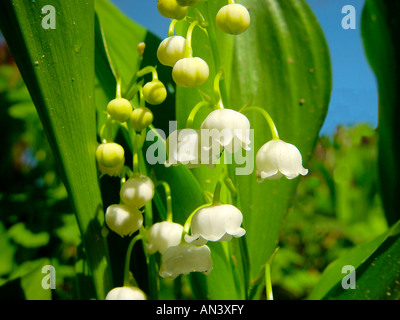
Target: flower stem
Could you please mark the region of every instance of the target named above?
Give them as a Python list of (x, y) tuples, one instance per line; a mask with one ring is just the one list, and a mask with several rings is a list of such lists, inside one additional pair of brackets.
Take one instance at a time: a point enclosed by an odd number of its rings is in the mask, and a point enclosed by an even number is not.
[(173, 19), (170, 24), (169, 26), (168, 33), (168, 37), (171, 37), (175, 35), (175, 26), (178, 20), (174, 19)]
[[(216, 28), (214, 19), (210, 12), (208, 1), (204, 1), (203, 6), (203, 13), (205, 14), (205, 18), (208, 23), (206, 29), (211, 48), (213, 55), (215, 74), (224, 69), (221, 64), (221, 60), (218, 47), (218, 43), (215, 31)], [(221, 98), (224, 106), (228, 106), (228, 98), (226, 85), (225, 81), (222, 81), (220, 88)]]
[(196, 104), (196, 105), (191, 111), (188, 117), (186, 124), (186, 128), (192, 128), (193, 126), (194, 120), (197, 113), (201, 108), (206, 106), (211, 107), (210, 103), (206, 101), (202, 101)]
[(221, 204), (220, 197), (221, 192), (222, 184), (220, 180), (218, 180), (214, 191), (214, 195), (213, 199), (212, 206), (216, 205)]
[[(130, 265), (131, 253), (133, 248), (135, 244), (138, 240), (142, 239), (142, 236), (139, 232), (139, 234), (132, 238), (128, 247), (126, 255), (124, 271), (124, 286), (128, 286), (133, 285), (137, 286), (137, 284), (134, 278), (133, 279), (130, 279), (129, 268), (130, 270)], [(134, 283), (130, 283), (133, 282), (130, 280), (133, 280)]]
[(121, 85), (122, 87), (121, 81), (122, 83), (121, 77), (119, 77), (117, 78), (116, 93), (116, 98), (119, 99), (122, 97), (121, 92)]
[(186, 39), (186, 46), (185, 57), (188, 58), (192, 58), (193, 56), (192, 41), (192, 37), (193, 31), (195, 27), (199, 23), (197, 19), (190, 24), (190, 25), (187, 32)]
[(224, 73), (222, 69), (216, 74), (214, 81), (214, 92), (217, 102), (218, 100), (217, 104), (218, 108), (223, 109), (224, 109), (223, 102), (221, 97), (220, 84), (221, 77), (222, 77)]
[(278, 132), (276, 127), (271, 116), (269, 114), (265, 109), (255, 106), (247, 106), (238, 111), (244, 114), (250, 111), (256, 111), (262, 114), (266, 120), (269, 126), (273, 140), (278, 140), (279, 138)]
[(162, 185), (164, 188), (166, 196), (167, 211), (166, 216), (166, 221), (171, 222), (173, 222), (173, 218), (171, 196), (171, 191), (170, 187), (168, 183), (164, 181), (159, 181), (158, 183), (157, 181), (156, 187)]
[(266, 289), (266, 299), (269, 300), (273, 300), (272, 284), (271, 279), (271, 267), (270, 263), (266, 263), (265, 268)]
[(277, 247), (265, 265), (265, 277), (266, 285), (265, 283), (266, 289), (266, 299), (269, 300), (273, 300), (272, 284), (271, 273), (271, 265), (274, 258), (279, 248), (280, 247)]

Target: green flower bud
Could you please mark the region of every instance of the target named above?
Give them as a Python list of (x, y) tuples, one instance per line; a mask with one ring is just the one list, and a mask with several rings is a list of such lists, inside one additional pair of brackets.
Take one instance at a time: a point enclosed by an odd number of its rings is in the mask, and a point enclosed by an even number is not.
[(247, 9), (243, 5), (239, 4), (229, 4), (222, 7), (218, 12), (216, 18), (216, 23), (220, 30), (228, 34), (237, 35), (242, 33), (247, 30), (250, 24), (250, 15)]
[(152, 105), (158, 105), (165, 101), (165, 100), (167, 96), (167, 91), (164, 85), (161, 81), (157, 80), (153, 80), (153, 81), (146, 83), (146, 84), (143, 88), (143, 94), (145, 101)]
[(132, 111), (132, 106), (130, 102), (126, 99), (122, 98), (117, 98), (112, 100), (111, 100), (107, 106), (107, 112), (115, 119), (121, 122), (124, 122), (128, 120)]
[(177, 36), (172, 36), (165, 39), (161, 42), (157, 50), (157, 57), (161, 64), (168, 66), (173, 67), (177, 61), (185, 57), (186, 40), (184, 37), (176, 35)]
[(200, 2), (200, 0), (177, 0), (177, 3), (181, 6), (185, 7), (186, 6), (193, 6)]
[(207, 63), (202, 59), (198, 57), (192, 57), (190, 58), (185, 58), (178, 61), (175, 65), (172, 71), (172, 76), (176, 84), (177, 84), (183, 87), (193, 88), (202, 84), (208, 79), (209, 75), (209, 68)]
[(113, 143), (104, 143), (99, 145), (96, 151), (96, 158), (100, 172), (103, 174), (107, 174), (111, 176), (119, 176), (123, 168), (125, 160), (124, 155), (124, 149), (119, 144)]
[(177, 0), (158, 0), (157, 7), (161, 15), (168, 18), (179, 20), (183, 19), (186, 15), (188, 10), (188, 7), (184, 7), (180, 6), (177, 2)]
[(130, 123), (132, 126), (136, 131), (140, 131), (152, 124), (153, 120), (153, 114), (150, 109), (149, 109), (145, 107), (141, 107), (136, 109), (131, 113), (130, 119)]

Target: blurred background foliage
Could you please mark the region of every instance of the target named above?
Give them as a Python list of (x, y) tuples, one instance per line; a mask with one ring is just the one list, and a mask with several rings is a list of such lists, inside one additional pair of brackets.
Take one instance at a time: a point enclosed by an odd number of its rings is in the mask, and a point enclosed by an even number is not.
[[(48, 144), (34, 106), (17, 68), (4, 43), (0, 46), (0, 128), (2, 139), (0, 161), (0, 299), (71, 299), (78, 298), (76, 263), (79, 251), (80, 237), (75, 218), (67, 198), (67, 194), (59, 176)], [(388, 229), (378, 192), (377, 161), (377, 135), (375, 129), (366, 124), (360, 124), (353, 127), (339, 127), (334, 135), (320, 138), (312, 160), (308, 164), (309, 174), (301, 180), (297, 192), (296, 199), (284, 222), (279, 243), (279, 249), (272, 265), (272, 272), (274, 295), (275, 299), (304, 299), (309, 295), (328, 265), (353, 247), (371, 240)], [(43, 276), (40, 269), (48, 263), (56, 267), (56, 290), (42, 290), (40, 286)]]

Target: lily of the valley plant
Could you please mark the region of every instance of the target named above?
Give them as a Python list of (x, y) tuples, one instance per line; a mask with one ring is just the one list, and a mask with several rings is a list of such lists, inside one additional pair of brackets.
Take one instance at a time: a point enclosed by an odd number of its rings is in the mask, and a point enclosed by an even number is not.
[[(166, 98), (168, 93), (164, 84), (159, 80), (156, 67), (146, 66), (135, 73), (129, 87), (122, 90), (121, 81), (117, 79), (116, 97), (107, 105), (107, 119), (103, 126), (100, 143), (95, 154), (100, 174), (121, 178), (120, 202), (111, 205), (106, 209), (105, 220), (108, 228), (122, 237), (132, 237), (126, 257), (125, 267), (120, 269), (124, 274), (124, 284), (109, 291), (106, 300), (147, 299), (130, 272), (130, 257), (133, 246), (138, 240), (142, 241), (147, 255), (159, 255), (158, 277), (172, 278), (198, 271), (208, 276), (213, 270), (212, 252), (208, 244), (212, 242), (228, 242), (235, 238), (245, 237), (242, 212), (235, 206), (220, 200), (221, 188), (226, 185), (229, 192), (235, 193), (232, 181), (223, 174), (216, 184), (209, 203), (187, 213), (187, 221), (182, 225), (174, 222), (170, 187), (165, 181), (156, 181), (141, 171), (139, 155), (144, 143), (146, 131), (153, 122), (153, 114), (145, 105), (161, 105)], [(302, 165), (302, 156), (295, 146), (280, 139), (273, 118), (261, 107), (248, 105), (237, 111), (230, 108), (221, 98), (220, 81), (224, 74), (222, 70), (216, 73), (215, 79), (209, 79), (210, 73), (209, 64), (194, 52), (192, 45), (196, 40), (193, 31), (197, 28), (208, 35), (206, 28), (209, 24), (197, 7), (199, 1), (171, 0), (158, 0), (157, 7), (161, 15), (172, 20), (167, 37), (161, 42), (156, 53), (160, 63), (171, 68), (171, 75), (177, 86), (195, 90), (208, 81), (214, 81), (214, 98), (200, 101), (190, 114), (184, 128), (172, 132), (165, 143), (168, 158), (165, 162), (166, 167), (182, 165), (192, 168), (204, 166), (213, 169), (217, 168), (224, 153), (251, 152), (251, 125), (246, 115), (249, 112), (258, 112), (263, 117), (271, 132), (271, 138), (257, 151), (255, 179), (262, 183), (269, 179), (293, 179), (308, 172)], [(251, 14), (246, 7), (229, 0), (212, 19), (221, 32), (238, 37), (248, 29), (251, 23)], [(156, 187), (163, 187), (166, 196), (167, 212), (166, 220), (149, 225), (145, 217), (146, 206), (153, 201)], [(113, 141), (112, 126), (115, 122), (128, 131), (133, 153), (132, 168), (125, 165), (125, 148)], [(193, 128), (194, 118), (199, 109), (209, 109), (209, 114), (198, 128)], [(179, 22), (188, 24), (187, 34), (176, 35), (174, 26)], [(187, 16), (189, 7), (195, 7), (196, 16)], [(147, 74), (151, 74), (152, 80), (146, 83), (142, 79)], [(139, 55), (144, 55), (143, 44), (138, 44)], [(121, 91), (130, 93), (129, 97), (123, 97)]]

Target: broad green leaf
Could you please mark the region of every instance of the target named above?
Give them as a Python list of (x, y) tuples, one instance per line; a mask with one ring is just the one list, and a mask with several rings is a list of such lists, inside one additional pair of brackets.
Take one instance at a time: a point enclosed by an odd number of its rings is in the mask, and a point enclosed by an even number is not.
[(0, 298), (5, 299), (9, 299), (10, 297), (14, 297), (18, 299), (35, 300), (51, 300), (52, 296), (51, 289), (43, 289), (42, 284), (43, 279), (49, 273), (42, 273), (43, 267), (50, 264), (50, 261), (46, 258), (25, 262), (17, 267), (10, 275), (7, 281), (0, 288)]
[[(325, 118), (330, 98), (331, 86), (331, 69), (327, 45), (321, 29), (315, 17), (305, 1), (295, 0), (249, 0), (240, 2), (250, 9), (251, 25), (247, 31), (236, 37), (224, 34), (216, 28), (215, 35), (216, 41), (208, 41), (200, 29), (193, 35), (194, 55), (204, 58), (210, 65), (211, 74), (208, 82), (201, 86), (200, 90), (213, 97), (213, 77), (216, 72), (210, 48), (218, 48), (221, 65), (226, 75), (222, 84), (226, 94), (225, 107), (238, 110), (248, 103), (263, 108), (270, 113), (278, 129), (281, 139), (297, 146), (302, 154), (305, 167), (313, 152), (319, 132)], [(276, 181), (265, 181), (261, 184), (257, 183), (253, 168), (254, 159), (248, 158), (251, 174), (235, 176), (234, 167), (230, 167), (230, 175), (237, 185), (239, 197), (238, 202), (244, 215), (244, 226), (247, 232), (246, 239), (250, 261), (250, 281), (256, 281), (262, 273), (263, 267), (277, 246), (281, 225), (288, 208), (293, 200), (297, 184), (300, 178), (290, 181), (283, 179)], [(177, 118), (183, 128), (189, 112), (199, 100), (200, 96), (195, 90), (177, 88)], [(271, 138), (265, 119), (257, 113), (252, 112), (247, 115), (254, 130), (255, 139), (252, 148), (255, 154), (259, 148)], [(205, 168), (192, 170), (202, 187), (211, 191), (220, 172)], [(222, 4), (217, 1), (207, 1), (209, 8), (208, 14), (204, 5), (205, 18), (211, 21)], [(205, 109), (198, 113), (195, 123), (196, 129), (209, 111)], [(209, 290), (218, 285), (210, 281), (207, 286)], [(185, 28), (178, 30), (184, 34)]]
[[(111, 275), (108, 265), (108, 247), (101, 233), (101, 226), (105, 223), (95, 161), (96, 137), (94, 98), (94, 7), (93, 0), (84, 2), (74, 0), (66, 2), (57, 2), (54, 7), (55, 15), (41, 9), (50, 3), (42, 0), (32, 1), (16, 0), (18, 1), (2, 1), (0, 5), (0, 27), (17, 64), (38, 112), (73, 206), (86, 250), (88, 261), (93, 277), (98, 298), (102, 299), (111, 287)], [(56, 19), (56, 29), (46, 29), (42, 27), (43, 18), (45, 23), (49, 19)]]
[(348, 266), (352, 266), (356, 268), (364, 262), (382, 243), (385, 239), (387, 237), (387, 233), (384, 234), (369, 242), (361, 245), (352, 249), (338, 259), (333, 262), (325, 269), (323, 274), (321, 278), (317, 284), (313, 289), (312, 293), (306, 298), (309, 300), (319, 300), (323, 298), (337, 283), (341, 283), (342, 279), (346, 276), (346, 273), (342, 273), (343, 267)]
[(379, 131), (379, 166), (381, 195), (386, 216), (390, 225), (394, 224), (400, 217), (399, 205), (400, 181), (400, 171), (399, 167), (400, 157), (400, 145), (398, 141), (400, 137), (400, 130), (396, 121), (399, 117), (398, 107), (400, 96), (398, 88), (400, 80), (399, 75), (399, 64), (400, 48), (398, 38), (400, 30), (400, 24), (398, 17), (400, 10), (400, 3), (397, 1), (389, 1), (367, 0), (362, 15), (362, 26), (361, 26), (363, 42), (368, 60), (376, 76), (379, 90), (379, 121), (378, 125)]
[(400, 224), (398, 221), (391, 229), (380, 246), (355, 269), (356, 285), (356, 289), (343, 289), (341, 280), (322, 298), (332, 300), (396, 300), (400, 299)]

